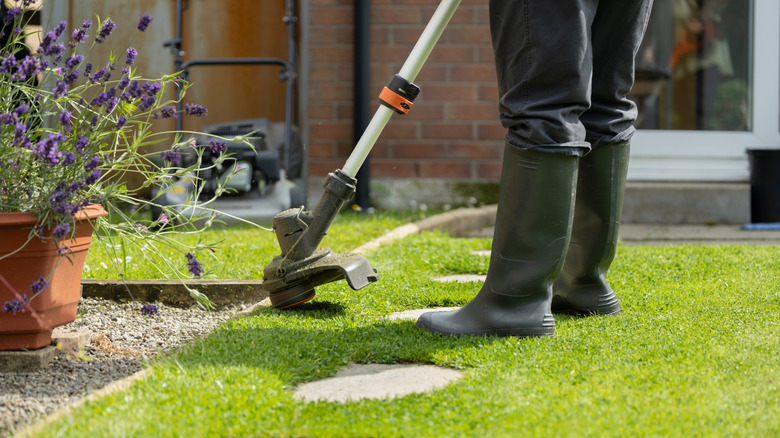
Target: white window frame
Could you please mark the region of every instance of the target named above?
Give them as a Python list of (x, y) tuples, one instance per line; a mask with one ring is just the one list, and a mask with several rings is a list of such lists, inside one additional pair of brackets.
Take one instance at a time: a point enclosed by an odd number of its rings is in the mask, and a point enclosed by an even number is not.
[(639, 130), (633, 138), (628, 180), (638, 181), (743, 182), (749, 181), (749, 168), (746, 151), (750, 148), (780, 148), (780, 39), (780, 2), (776, 0), (753, 0), (753, 67), (752, 132), (706, 131)]

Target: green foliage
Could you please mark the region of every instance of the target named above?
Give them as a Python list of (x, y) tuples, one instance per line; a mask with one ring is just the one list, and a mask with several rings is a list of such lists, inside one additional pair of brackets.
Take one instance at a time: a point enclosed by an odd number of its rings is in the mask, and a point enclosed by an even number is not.
[[(125, 391), (88, 404), (44, 431), (43, 436), (437, 436), (578, 436), (777, 436), (780, 431), (778, 366), (780, 362), (780, 273), (776, 265), (780, 252), (779, 246), (721, 246), (621, 247), (608, 279), (620, 296), (623, 312), (620, 316), (579, 318), (556, 316), (556, 335), (548, 340), (481, 337), (446, 338), (413, 328), (413, 321), (390, 321), (384, 317), (391, 312), (421, 307), (461, 305), (475, 294), (479, 286), (434, 282), (432, 277), (458, 272), (484, 273), (487, 259), (471, 252), (490, 247), (487, 239), (455, 239), (439, 233), (422, 233), (385, 246), (367, 255), (380, 274), (380, 281), (361, 291), (352, 291), (342, 281), (318, 288), (318, 298), (294, 311), (263, 309), (244, 319), (232, 321), (182, 353), (154, 363), (151, 376)], [(465, 378), (439, 391), (389, 400), (346, 403), (303, 403), (292, 398), (291, 391), (296, 384), (331, 375), (348, 363), (434, 363), (466, 370)], [(342, 218), (330, 234), (333, 246), (353, 225), (363, 217)]]

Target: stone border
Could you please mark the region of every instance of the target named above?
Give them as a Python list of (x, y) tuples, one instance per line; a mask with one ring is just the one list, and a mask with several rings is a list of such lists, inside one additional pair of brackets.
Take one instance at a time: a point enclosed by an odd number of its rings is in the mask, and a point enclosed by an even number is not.
[(219, 308), (230, 304), (255, 303), (268, 297), (268, 293), (262, 290), (262, 280), (112, 280), (86, 279), (81, 281), (83, 297), (111, 299), (116, 301), (125, 299), (152, 302), (158, 301), (167, 305), (178, 307), (186, 307), (196, 304), (196, 300), (191, 297), (187, 287), (197, 290), (207, 296)]
[(453, 235), (466, 235), (481, 229), (494, 226), (497, 209), (497, 205), (489, 205), (477, 208), (461, 208), (440, 214), (409, 224), (401, 226), (380, 237), (366, 243), (353, 250), (361, 255), (379, 248), (382, 245), (422, 232), (438, 230)]

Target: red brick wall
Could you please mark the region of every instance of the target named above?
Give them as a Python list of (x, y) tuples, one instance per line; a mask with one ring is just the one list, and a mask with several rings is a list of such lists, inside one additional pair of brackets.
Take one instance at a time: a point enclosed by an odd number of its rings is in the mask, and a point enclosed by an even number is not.
[[(464, 0), (415, 81), (422, 91), (408, 115), (392, 117), (370, 155), (371, 179), (404, 178), (438, 178), (462, 180), (495, 180), (499, 177), (504, 131), (498, 120), (496, 80), (488, 24), (488, 9), (486, 0)], [(309, 141), (310, 175), (316, 177), (342, 167), (354, 145), (352, 104), (353, 92), (353, 2), (370, 0), (310, 0), (310, 60), (308, 108), (310, 135)], [(440, 1), (436, 0), (371, 0), (371, 92), (376, 95), (398, 71)], [(378, 104), (371, 104), (372, 115)]]

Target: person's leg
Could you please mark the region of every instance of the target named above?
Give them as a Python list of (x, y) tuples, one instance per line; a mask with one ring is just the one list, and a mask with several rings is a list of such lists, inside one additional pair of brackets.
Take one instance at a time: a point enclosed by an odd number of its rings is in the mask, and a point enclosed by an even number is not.
[(500, 119), (507, 132), (506, 140), (509, 145), (519, 148), (580, 156), (591, 148), (586, 141), (586, 130), (578, 118), (589, 106), (592, 63), (592, 55), (589, 42), (591, 23), (595, 15), (597, 0), (490, 0), (490, 25), (498, 80)]
[(478, 295), (464, 307), (450, 312), (430, 312), (422, 315), (416, 325), (427, 330), (447, 335), (489, 335), (531, 337), (553, 335), (555, 326), (551, 310), (552, 284), (563, 263), (563, 254), (568, 244), (573, 212), (578, 157), (574, 156), (523, 150), (507, 145), (504, 154), (497, 215), (490, 261), (486, 280)]
[(552, 283), (560, 271), (568, 244), (574, 207), (578, 156), (589, 149), (579, 116), (588, 106), (590, 74), (589, 28), (592, 15), (584, 12), (595, 11), (595, 0), (490, 0), (491, 32), (494, 46), (500, 96), (501, 122), (507, 129), (495, 230), (491, 256), (486, 282), (476, 297), (465, 306), (455, 311), (426, 313), (419, 318), (417, 326), (433, 332), (449, 335), (548, 336), (554, 334), (554, 321), (551, 311)]
[(591, 107), (579, 117), (587, 132), (586, 138), (592, 145), (592, 151), (580, 159), (576, 205), (571, 240), (562, 272), (554, 284), (552, 312), (578, 314), (615, 314), (620, 312), (618, 299), (605, 277), (615, 255), (629, 159), (630, 139), (634, 132), (633, 122), (636, 118), (636, 105), (625, 97), (633, 83), (634, 59), (645, 30), (653, 0), (601, 0), (592, 27), (593, 73)]

